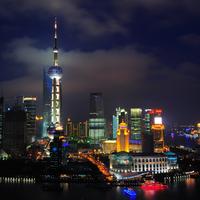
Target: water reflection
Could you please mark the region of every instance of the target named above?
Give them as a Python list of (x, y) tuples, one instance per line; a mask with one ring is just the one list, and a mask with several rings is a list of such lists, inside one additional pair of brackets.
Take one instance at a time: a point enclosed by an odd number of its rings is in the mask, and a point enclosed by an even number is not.
[(103, 190), (99, 188), (94, 187), (90, 187), (85, 184), (72, 184), (68, 185), (67, 183), (62, 183), (63, 190), (62, 192), (58, 192), (54, 190), (50, 191), (44, 191), (41, 186), (42, 185), (36, 184), (16, 184), (0, 183), (0, 190), (1, 196), (6, 196), (6, 199), (15, 199), (17, 196), (17, 199), (42, 200), (46, 199), (51, 200), (64, 200), (68, 199), (73, 200), (116, 200), (175, 200), (182, 199), (187, 200), (198, 199), (200, 195), (200, 180), (190, 179), (185, 180), (185, 181), (169, 185), (169, 189), (160, 191), (154, 190), (143, 190), (139, 187), (131, 187), (136, 193), (137, 197), (126, 196), (122, 191), (124, 187), (114, 187), (107, 190)]
[(195, 179), (191, 178), (187, 179), (186, 178), (185, 182), (187, 189), (187, 190), (191, 191), (195, 189), (195, 185), (196, 185)]
[(69, 188), (69, 184), (67, 183), (61, 183), (61, 187), (63, 188), (63, 192), (67, 192)]
[(156, 192), (157, 191), (151, 190), (147, 190), (145, 191), (144, 189), (143, 193), (144, 191), (144, 196), (146, 200), (150, 200), (154, 199)]

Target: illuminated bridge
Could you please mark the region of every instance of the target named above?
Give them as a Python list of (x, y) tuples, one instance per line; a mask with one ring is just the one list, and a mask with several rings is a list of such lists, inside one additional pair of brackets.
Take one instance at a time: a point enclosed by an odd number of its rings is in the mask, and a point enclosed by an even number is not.
[(101, 161), (97, 160), (92, 156), (87, 154), (81, 153), (78, 154), (81, 156), (81, 157), (86, 159), (93, 164), (96, 165), (99, 170), (105, 177), (107, 181), (111, 181), (113, 180), (113, 176), (110, 174), (109, 170)]

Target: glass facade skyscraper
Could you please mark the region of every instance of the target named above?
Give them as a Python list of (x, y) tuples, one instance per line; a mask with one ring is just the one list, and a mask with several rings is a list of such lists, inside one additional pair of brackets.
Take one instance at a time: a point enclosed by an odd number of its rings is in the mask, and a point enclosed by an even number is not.
[(142, 149), (143, 153), (152, 153), (154, 152), (153, 139), (153, 135), (151, 131), (152, 118), (151, 111), (153, 109), (145, 109), (144, 114), (144, 130), (142, 134)]
[(102, 93), (91, 93), (90, 96), (90, 104), (89, 121), (89, 136), (92, 141), (93, 144), (98, 144), (100, 140), (104, 139), (105, 137), (106, 121), (104, 117), (104, 113), (103, 98)]
[(26, 143), (29, 144), (35, 141), (36, 135), (36, 101), (37, 101), (36, 97), (26, 96), (24, 97), (23, 98), (23, 104), (24, 110), (26, 113)]
[(5, 113), (5, 126), (3, 138), (3, 149), (12, 156), (17, 156), (17, 157), (24, 154), (25, 153), (25, 149), (28, 144), (27, 145), (26, 137), (27, 133), (26, 129), (27, 125), (26, 116), (27, 118), (26, 112), (19, 107), (17, 106), (6, 112)]
[(48, 136), (47, 129), (50, 126), (51, 122), (51, 96), (52, 82), (47, 73), (45, 69), (43, 71), (43, 126), (42, 137), (46, 137)]
[(131, 135), (131, 139), (137, 141), (141, 141), (142, 137), (141, 138), (142, 132), (142, 109), (140, 108), (131, 108), (130, 113), (130, 125)]
[(35, 141), (36, 135), (36, 114), (37, 98), (34, 96), (18, 96), (16, 100), (16, 106), (17, 108), (22, 110), (25, 111), (26, 115), (26, 131), (25, 140), (26, 144), (29, 144)]

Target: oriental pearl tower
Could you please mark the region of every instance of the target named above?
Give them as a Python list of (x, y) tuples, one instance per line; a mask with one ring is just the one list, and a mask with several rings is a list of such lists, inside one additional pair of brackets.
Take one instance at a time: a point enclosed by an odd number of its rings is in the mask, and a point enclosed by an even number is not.
[(61, 89), (61, 80), (63, 73), (62, 68), (59, 66), (58, 61), (58, 56), (57, 37), (57, 20), (55, 17), (54, 28), (54, 39), (53, 58), (53, 66), (51, 66), (48, 70), (48, 74), (52, 81), (51, 101), (51, 124), (56, 128), (54, 129), (61, 127), (61, 96), (62, 98)]

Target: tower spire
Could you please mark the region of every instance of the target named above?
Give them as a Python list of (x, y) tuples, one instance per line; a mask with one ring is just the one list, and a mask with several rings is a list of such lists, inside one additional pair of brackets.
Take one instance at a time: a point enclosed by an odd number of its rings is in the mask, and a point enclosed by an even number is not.
[(54, 25), (54, 46), (53, 51), (54, 57), (53, 62), (54, 66), (58, 66), (58, 54), (57, 39), (57, 19), (55, 16)]

